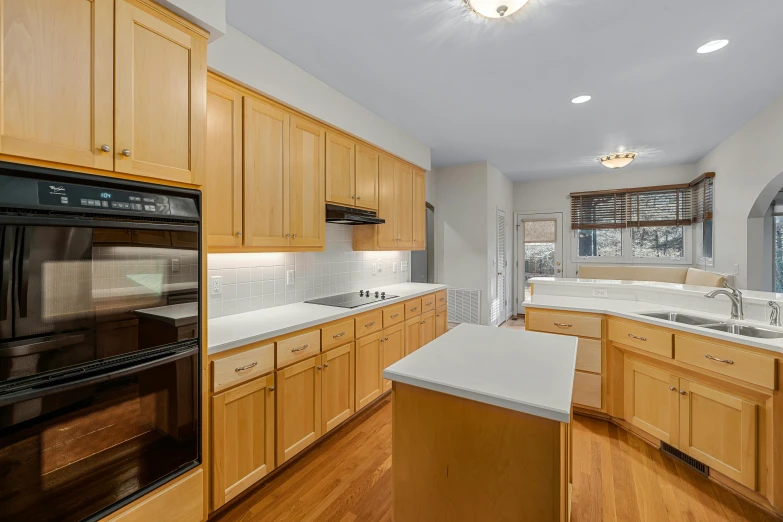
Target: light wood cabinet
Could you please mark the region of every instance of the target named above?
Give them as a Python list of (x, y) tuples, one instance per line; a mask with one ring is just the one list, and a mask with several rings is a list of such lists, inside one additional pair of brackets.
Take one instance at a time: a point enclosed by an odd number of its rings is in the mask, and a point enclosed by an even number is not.
[(361, 246), (365, 246), (368, 250), (374, 239), (379, 249), (397, 249), (396, 211), (395, 198), (395, 160), (386, 156), (381, 156), (379, 162), (379, 192), (378, 217), (385, 220), (385, 223), (374, 227), (354, 227), (354, 250), (357, 250), (357, 233), (362, 236)]
[(757, 461), (758, 414), (756, 405), (719, 390), (681, 378), (679, 384), (680, 392), (679, 449), (710, 466), (710, 467), (752, 489), (756, 489)]
[(413, 247), (413, 169), (409, 165), (397, 162), (395, 166), (395, 218), (397, 226), (397, 248), (412, 249)]
[(199, 184), (203, 182), (204, 164), (206, 101), (206, 39), (189, 30), (182, 24), (137, 0), (117, 0), (115, 6), (114, 71), (115, 75), (114, 136), (115, 171), (164, 180)]
[(325, 434), (350, 417), (355, 412), (354, 367), (354, 343), (352, 342), (321, 354), (321, 364), (323, 368), (322, 383), (321, 433)]
[(415, 250), (426, 248), (426, 183), (425, 172), (420, 170), (414, 170), (413, 178), (412, 211), (413, 241), (413, 247)]
[(441, 307), (436, 310), (435, 319), (435, 338), (436, 338), (446, 333), (448, 321), (447, 316), (447, 307)]
[(359, 410), (381, 395), (383, 391), (383, 385), (381, 373), (381, 363), (382, 359), (381, 342), (383, 332), (376, 333), (360, 338), (356, 342), (356, 380), (355, 384), (356, 400), (356, 409)]
[(321, 385), (322, 373), (321, 356), (317, 355), (276, 372), (277, 388), (276, 416), (277, 422), (276, 445), (277, 464), (280, 465), (289, 460), (320, 437), (322, 433), (321, 413), (322, 403), (322, 390)]
[(242, 140), (243, 106), (241, 93), (210, 76), (207, 86), (207, 134), (206, 169), (204, 189), (207, 194), (207, 241), (210, 246), (237, 247), (242, 246), (243, 220), (243, 191)]
[[(399, 324), (386, 329), (382, 332), (383, 336), (381, 340), (381, 371), (391, 365), (403, 358), (405, 349), (404, 337), (405, 329), (403, 324)], [(391, 389), (392, 381), (383, 379), (383, 392), (387, 391)]]
[(420, 318), (420, 346), (424, 346), (430, 342), (435, 338), (435, 311), (433, 310), (423, 314)]
[(2, 60), (0, 110), (3, 125), (0, 134), (0, 153), (107, 170), (113, 170), (113, 153), (100, 150), (103, 145), (110, 149), (113, 145), (113, 84), (114, 0), (10, 0), (2, 3), (2, 33), (0, 40)]
[(634, 360), (626, 360), (624, 372), (624, 404), (626, 421), (674, 447), (679, 447), (679, 378), (665, 371), (646, 365)]
[(358, 207), (373, 210), (378, 210), (378, 192), (379, 162), (380, 154), (374, 149), (370, 147), (362, 145), (356, 145), (356, 158), (355, 205)]
[(332, 132), (326, 132), (326, 202), (353, 207), (356, 203), (356, 177), (355, 164), (356, 145), (351, 139)]
[(421, 346), (421, 321), (420, 317), (416, 316), (405, 321), (405, 354), (406, 356), (418, 350)]
[(325, 179), (324, 175), (325, 153), (325, 128), (300, 117), (290, 116), (290, 179), (289, 183), (291, 247), (314, 247), (323, 248), (325, 244)]
[(212, 509), (217, 509), (273, 470), (275, 466), (274, 453), (275, 405), (274, 374), (256, 379), (212, 397)]

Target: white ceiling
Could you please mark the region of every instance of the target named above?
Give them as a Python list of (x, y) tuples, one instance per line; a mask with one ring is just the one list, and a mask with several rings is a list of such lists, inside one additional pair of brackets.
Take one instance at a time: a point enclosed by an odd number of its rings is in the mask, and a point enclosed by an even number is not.
[[(431, 146), (434, 167), (488, 160), (513, 180), (591, 173), (600, 168), (595, 157), (622, 147), (642, 153), (629, 169), (697, 161), (783, 92), (783, 1), (773, 0), (534, 0), (510, 18), (490, 21), (469, 13), (461, 0), (228, 0), (228, 23), (387, 120)], [(731, 45), (713, 54), (699, 55), (694, 50), (706, 41), (728, 37)], [(569, 100), (580, 94), (592, 94), (592, 102), (574, 106)]]

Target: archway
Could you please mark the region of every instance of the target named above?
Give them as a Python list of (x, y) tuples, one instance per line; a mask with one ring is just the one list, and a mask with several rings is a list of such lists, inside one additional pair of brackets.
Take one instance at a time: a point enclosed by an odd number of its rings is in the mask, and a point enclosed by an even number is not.
[(769, 181), (759, 194), (751, 208), (747, 218), (747, 288), (754, 290), (775, 291), (774, 264), (774, 255), (773, 246), (775, 230), (775, 222), (773, 214), (772, 204), (776, 199), (783, 188), (783, 171)]

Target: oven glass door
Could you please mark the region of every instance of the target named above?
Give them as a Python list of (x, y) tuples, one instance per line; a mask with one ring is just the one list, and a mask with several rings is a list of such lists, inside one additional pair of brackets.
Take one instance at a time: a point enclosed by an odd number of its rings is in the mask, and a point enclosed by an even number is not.
[(0, 291), (0, 383), (84, 364), (93, 361), (130, 354), (197, 337), (198, 328), (199, 246), (197, 227), (161, 224), (153, 226), (120, 222), (114, 227), (67, 226), (67, 219), (60, 219), (56, 225), (40, 225), (0, 224), (0, 251), (3, 255)]
[(29, 386), (19, 386), (0, 395), (0, 519), (26, 521), (75, 521), (104, 515), (120, 502), (139, 496), (164, 481), (195, 466), (199, 458), (198, 345), (194, 342), (174, 348), (128, 357), (128, 362), (111, 365), (94, 364), (95, 368), (58, 379), (41, 379)]

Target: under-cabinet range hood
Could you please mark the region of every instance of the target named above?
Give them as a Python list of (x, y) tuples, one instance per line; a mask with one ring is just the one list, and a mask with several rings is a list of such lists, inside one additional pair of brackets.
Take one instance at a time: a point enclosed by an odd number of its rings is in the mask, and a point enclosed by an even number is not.
[(331, 223), (351, 225), (385, 224), (385, 220), (377, 217), (377, 212), (370, 210), (364, 210), (336, 205), (326, 204), (326, 222)]

